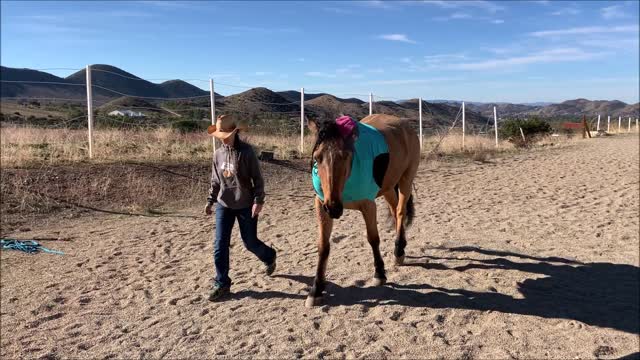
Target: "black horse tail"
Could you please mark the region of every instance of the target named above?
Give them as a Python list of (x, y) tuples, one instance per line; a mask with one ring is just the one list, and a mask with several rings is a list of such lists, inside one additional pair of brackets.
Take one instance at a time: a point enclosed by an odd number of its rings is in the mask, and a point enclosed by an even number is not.
[[(415, 208), (413, 196), (413, 193), (411, 193), (407, 202), (406, 207), (406, 215), (404, 219), (404, 223), (403, 225), (407, 228), (411, 226), (413, 222), (413, 220), (415, 216)], [(397, 185), (396, 184), (395, 189), (396, 195), (400, 194), (399, 193), (399, 186)]]

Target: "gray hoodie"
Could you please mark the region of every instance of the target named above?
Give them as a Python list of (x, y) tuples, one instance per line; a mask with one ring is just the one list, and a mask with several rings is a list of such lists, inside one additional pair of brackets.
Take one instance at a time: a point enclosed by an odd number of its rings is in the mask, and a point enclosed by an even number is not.
[[(234, 209), (242, 209), (252, 207), (253, 204), (263, 204), (265, 195), (264, 190), (264, 182), (261, 173), (258, 160), (253, 149), (249, 144), (242, 142), (238, 142), (235, 147), (224, 145), (214, 153), (213, 166), (210, 191), (207, 201), (211, 205), (217, 201), (223, 206)], [(225, 177), (225, 170), (227, 174)]]

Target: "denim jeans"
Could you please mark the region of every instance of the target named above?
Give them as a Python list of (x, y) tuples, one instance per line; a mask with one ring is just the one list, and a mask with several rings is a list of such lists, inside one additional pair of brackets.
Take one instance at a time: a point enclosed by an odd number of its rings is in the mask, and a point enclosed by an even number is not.
[(215, 212), (216, 222), (216, 226), (214, 248), (214, 262), (216, 270), (215, 284), (226, 287), (231, 285), (231, 280), (229, 277), (229, 249), (232, 230), (236, 219), (238, 220), (241, 237), (246, 248), (260, 259), (264, 264), (269, 264), (275, 259), (275, 250), (263, 243), (257, 236), (257, 218), (252, 218), (252, 208), (238, 209), (231, 209), (223, 206), (217, 202)]

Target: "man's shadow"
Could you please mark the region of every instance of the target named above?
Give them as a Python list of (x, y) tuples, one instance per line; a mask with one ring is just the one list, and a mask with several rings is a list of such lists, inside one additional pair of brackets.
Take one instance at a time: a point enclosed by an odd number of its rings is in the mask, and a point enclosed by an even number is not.
[[(640, 267), (626, 264), (598, 263), (584, 263), (556, 257), (534, 257), (521, 254), (470, 247), (447, 248), (450, 253), (472, 253), (492, 257), (488, 259), (423, 256), (419, 257), (407, 257), (407, 266), (418, 266), (430, 271), (464, 271), (472, 269), (491, 269), (514, 270), (547, 276), (517, 283), (517, 288), (523, 298), (517, 298), (495, 292), (484, 292), (436, 287), (426, 284), (400, 284), (390, 283), (382, 287), (363, 287), (353, 286), (343, 287), (327, 281), (326, 305), (353, 305), (376, 306), (386, 304), (394, 304), (412, 307), (451, 308), (497, 311), (507, 313), (576, 320), (594, 326), (611, 328), (630, 333), (639, 333)], [(240, 297), (304, 299), (302, 295), (271, 291), (266, 294), (251, 291), (236, 294)], [(314, 278), (300, 275), (275, 275), (280, 277), (311, 285)], [(446, 265), (446, 260), (465, 261), (469, 264), (455, 267)], [(445, 260), (445, 264), (426, 262), (422, 259)], [(505, 257), (516, 258), (527, 262), (509, 260)]]

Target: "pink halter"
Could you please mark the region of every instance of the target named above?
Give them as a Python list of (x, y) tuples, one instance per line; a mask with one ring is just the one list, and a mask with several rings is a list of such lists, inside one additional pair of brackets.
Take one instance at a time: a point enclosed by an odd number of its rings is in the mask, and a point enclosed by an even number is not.
[(352, 135), (357, 125), (357, 123), (349, 116), (345, 115), (340, 117), (336, 119), (336, 123), (343, 138), (346, 138)]

